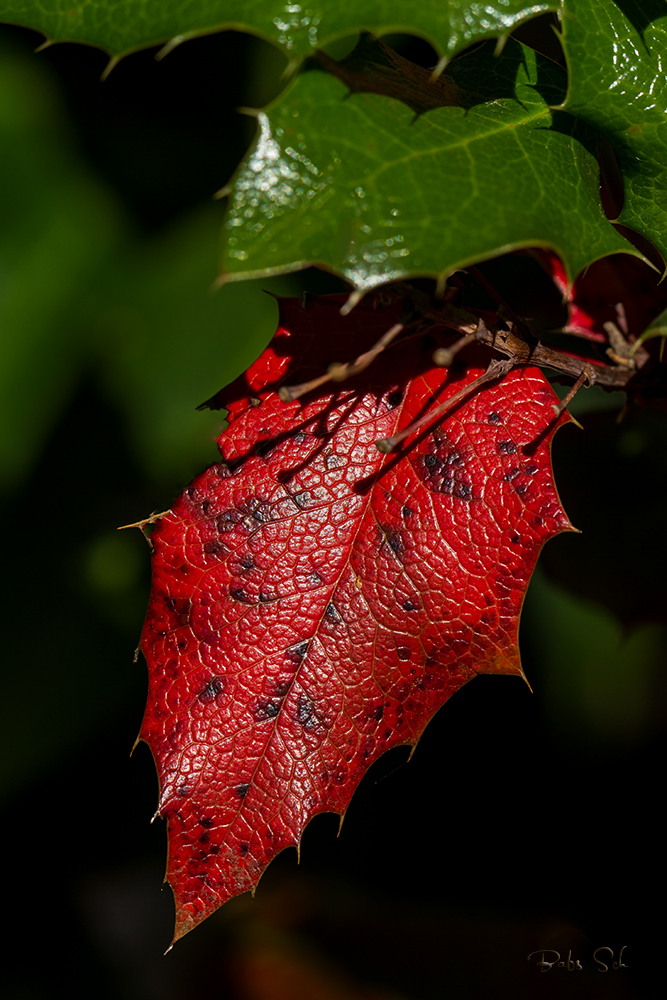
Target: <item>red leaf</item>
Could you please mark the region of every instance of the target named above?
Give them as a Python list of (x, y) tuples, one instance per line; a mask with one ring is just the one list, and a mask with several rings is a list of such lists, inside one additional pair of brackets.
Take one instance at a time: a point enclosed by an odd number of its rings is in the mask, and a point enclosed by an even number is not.
[(366, 768), (391, 746), (416, 744), (432, 715), (461, 686), (479, 673), (522, 674), (516, 639), (522, 601), (540, 549), (548, 538), (571, 527), (557, 496), (550, 465), (550, 443), (555, 427), (552, 390), (537, 368), (518, 367), (465, 402), (394, 455), (381, 455), (373, 442), (402, 428), (483, 372), (489, 355), (469, 355), (469, 368), (434, 369), (427, 337), (412, 337), (394, 345), (360, 376), (285, 405), (274, 390), (321, 374), (332, 360), (351, 360), (397, 321), (397, 307), (376, 309), (369, 301), (342, 320), (339, 296), (303, 308), (295, 299), (281, 301), (279, 331), (259, 360), (218, 398), (229, 410), (229, 427), (218, 439), (224, 461), (201, 474), (154, 528), (153, 589), (140, 645), (149, 663), (149, 698), (141, 733), (152, 749), (160, 779), (159, 813), (167, 819), (170, 845), (167, 876), (176, 897), (176, 940), (235, 894), (254, 889), (267, 864), (285, 847), (298, 844), (307, 821), (320, 812), (344, 813)]
[(563, 331), (601, 343), (608, 343), (608, 335), (604, 327), (605, 322), (619, 322), (618, 305), (622, 305), (628, 332), (633, 339), (639, 336), (649, 324), (667, 305), (667, 290), (659, 281), (659, 276), (642, 261), (625, 254), (619, 254), (603, 258), (592, 265), (569, 288), (562, 263), (553, 252), (538, 249), (530, 251), (539, 259), (558, 287), (568, 305), (569, 320)]

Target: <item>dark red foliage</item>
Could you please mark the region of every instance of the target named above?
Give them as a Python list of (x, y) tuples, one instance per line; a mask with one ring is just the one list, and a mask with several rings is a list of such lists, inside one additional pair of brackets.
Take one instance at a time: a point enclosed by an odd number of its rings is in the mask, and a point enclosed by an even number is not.
[(641, 260), (626, 254), (617, 254), (597, 261), (568, 288), (567, 278), (562, 264), (556, 254), (543, 250), (530, 250), (541, 262), (568, 303), (569, 319), (563, 331), (601, 343), (609, 342), (604, 324), (610, 321), (619, 324), (619, 305), (622, 310), (621, 324), (626, 321), (628, 334), (632, 340), (640, 336), (652, 320), (667, 307), (667, 287), (659, 282), (659, 275)]
[(223, 460), (198, 477), (153, 530), (153, 587), (141, 643), (149, 668), (149, 695), (141, 736), (152, 748), (160, 778), (159, 813), (167, 819), (170, 843), (167, 876), (176, 897), (176, 940), (232, 896), (254, 888), (268, 863), (284, 848), (298, 844), (307, 821), (320, 812), (343, 813), (367, 768), (391, 746), (416, 744), (431, 717), (456, 690), (479, 673), (521, 674), (516, 637), (522, 601), (539, 552), (546, 539), (570, 528), (554, 487), (549, 448), (555, 428), (554, 395), (538, 368), (519, 367), (459, 405), (393, 455), (381, 455), (375, 445), (475, 379), (488, 364), (488, 353), (473, 354), (451, 370), (433, 367), (428, 335), (397, 342), (362, 374), (286, 404), (277, 398), (275, 388), (321, 375), (331, 361), (347, 361), (368, 348), (397, 320), (398, 306), (385, 307), (371, 299), (342, 319), (338, 296), (302, 306), (297, 300), (282, 300), (278, 333), (257, 362), (218, 398), (229, 410), (229, 427), (218, 439)]

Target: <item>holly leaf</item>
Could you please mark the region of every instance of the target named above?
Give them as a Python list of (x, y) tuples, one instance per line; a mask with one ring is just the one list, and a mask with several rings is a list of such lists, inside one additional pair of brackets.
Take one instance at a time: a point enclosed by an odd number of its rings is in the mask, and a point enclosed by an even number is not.
[(344, 297), (281, 301), (279, 332), (256, 363), (211, 403), (228, 407), (229, 426), (218, 439), (222, 460), (195, 479), (153, 530), (153, 586), (140, 646), (149, 666), (149, 697), (141, 735), (153, 752), (160, 780), (159, 814), (167, 819), (169, 838), (168, 880), (176, 896), (176, 940), (232, 896), (255, 888), (265, 867), (283, 848), (298, 845), (308, 820), (322, 811), (343, 815), (366, 769), (392, 746), (415, 746), (430, 718), (455, 691), (479, 673), (522, 675), (517, 644), (520, 609), (539, 551), (547, 539), (571, 527), (556, 495), (549, 450), (554, 429), (569, 416), (554, 417), (555, 395), (537, 367), (518, 366), (426, 427), (397, 454), (383, 455), (374, 444), (472, 383), (485, 369), (489, 356), (475, 352), (450, 369), (433, 367), (432, 352), (442, 330), (400, 339), (360, 375), (310, 392), (300, 401), (281, 403), (275, 390), (323, 374), (331, 361), (352, 359), (397, 322), (402, 304), (383, 295), (369, 298), (344, 319), (339, 312)]
[(566, 0), (563, 21), (563, 41), (570, 77), (565, 109), (598, 129), (610, 140), (617, 154), (623, 177), (625, 196), (619, 222), (635, 230), (654, 243), (667, 261), (667, 186), (665, 182), (665, 163), (667, 159), (667, 132), (665, 124), (667, 89), (664, 67), (667, 38), (667, 9), (664, 0), (643, 0), (639, 3), (628, 0)]
[[(606, 219), (600, 201), (595, 135), (569, 115), (549, 110), (565, 94), (565, 75), (559, 67), (511, 39), (500, 58), (487, 46), (452, 64), (446, 82), (430, 87), (433, 109), (415, 118), (415, 105), (425, 106), (425, 84), (405, 59), (405, 98), (412, 106), (379, 93), (349, 92), (350, 66), (338, 71), (348, 83), (318, 69), (305, 73), (265, 112), (259, 112), (259, 134), (251, 153), (235, 177), (225, 225), (227, 234), (222, 270), (226, 280), (283, 273), (314, 263), (338, 273), (360, 290), (415, 275), (441, 277), (470, 264), (524, 246), (548, 247), (558, 253), (570, 279), (596, 259), (618, 251), (637, 253)], [(376, 61), (367, 74), (370, 90), (384, 86)], [(363, 90), (361, 60), (355, 67), (354, 90)]]
[(431, 42), (439, 53), (450, 57), (476, 41), (505, 35), (533, 16), (558, 9), (558, 1), (530, 3), (525, 0), (498, 0), (482, 4), (468, 0), (424, 0), (408, 7), (403, 0), (367, 0), (361, 5), (351, 0), (308, 0), (304, 3), (292, 3), (287, 0), (246, 0), (242, 5), (235, 0), (172, 0), (167, 4), (160, 0), (82, 0), (72, 6), (54, 0), (0, 0), (0, 20), (41, 31), (49, 40), (84, 42), (104, 49), (116, 58), (141, 48), (165, 43), (170, 49), (187, 39), (225, 29), (246, 30), (273, 42), (297, 60), (336, 39), (368, 28), (376, 34), (401, 31), (422, 36)]

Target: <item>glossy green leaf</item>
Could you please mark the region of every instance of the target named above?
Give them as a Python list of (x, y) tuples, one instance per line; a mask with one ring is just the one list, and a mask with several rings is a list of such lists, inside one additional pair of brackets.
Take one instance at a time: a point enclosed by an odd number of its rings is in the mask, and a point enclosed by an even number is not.
[(337, 78), (319, 71), (306, 72), (259, 119), (259, 134), (251, 153), (236, 177), (226, 223), (223, 272), (229, 279), (279, 273), (314, 263), (340, 274), (360, 290), (415, 275), (441, 276), (479, 260), (526, 246), (549, 246), (561, 256), (571, 277), (599, 257), (631, 248), (606, 219), (600, 206), (594, 136), (571, 117), (548, 109), (561, 98), (564, 81), (560, 68), (513, 41), (497, 59), (488, 46), (452, 64), (453, 80), (461, 92), (478, 96), (471, 107), (438, 107), (418, 117), (402, 102), (367, 92), (350, 94)]
[(565, 108), (597, 128), (612, 142), (618, 156), (624, 182), (625, 200), (619, 221), (650, 239), (667, 261), (667, 125), (665, 118), (667, 95), (666, 59), (667, 55), (667, 6), (663, 0), (567, 0), (563, 19), (564, 43), (570, 76), (570, 84)]
[(160, 43), (177, 44), (187, 38), (229, 28), (249, 31), (279, 45), (293, 57), (299, 58), (337, 38), (366, 29), (378, 34), (400, 31), (422, 36), (430, 41), (439, 52), (450, 56), (478, 40), (507, 34), (523, 21), (538, 14), (558, 9), (556, 0), (531, 3), (524, 0), (491, 0), (481, 3), (470, 0), (425, 0), (412, 4), (399, 0), (366, 0), (361, 4), (352, 0), (243, 0), (170, 0), (81, 0), (77, 3), (64, 3), (59, 0), (0, 0), (0, 20), (36, 29), (52, 40), (84, 42), (104, 49), (115, 56)]

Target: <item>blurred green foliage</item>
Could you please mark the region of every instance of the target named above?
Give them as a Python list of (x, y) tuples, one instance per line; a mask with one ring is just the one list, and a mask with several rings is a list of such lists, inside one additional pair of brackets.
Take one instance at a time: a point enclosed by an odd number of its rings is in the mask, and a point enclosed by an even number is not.
[[(56, 561), (41, 572), (39, 589), (53, 588), (62, 600), (64, 579), (70, 592), (67, 613), (51, 600), (42, 615), (40, 628), (50, 652), (28, 663), (34, 689), (28, 702), (22, 674), (12, 673), (0, 709), (2, 740), (0, 790), (19, 787), (27, 775), (48, 766), (83, 733), (110, 717), (128, 689), (129, 675), (115, 669), (112, 689), (103, 700), (92, 696), (100, 681), (95, 662), (73, 656), (61, 671), (61, 651), (79, 648), (87, 632), (95, 633), (90, 604), (106, 628), (138, 638), (146, 592), (147, 551), (141, 539), (118, 535), (116, 527), (168, 506), (177, 490), (217, 456), (214, 442), (225, 414), (197, 411), (195, 407), (244, 370), (261, 351), (276, 329), (276, 301), (264, 292), (295, 294), (294, 280), (282, 279), (236, 285), (213, 293), (222, 209), (214, 202), (196, 206), (156, 232), (141, 232), (118, 196), (87, 162), (52, 78), (39, 58), (5, 47), (0, 60), (0, 147), (3, 153), (0, 192), (0, 328), (2, 332), (2, 363), (0, 367), (0, 491), (9, 505), (39, 480), (44, 513), (59, 506), (52, 493), (77, 489), (65, 470), (45, 488), (40, 472), (46, 455), (53, 454), (53, 436), (75, 401), (83, 383), (92, 384), (140, 472), (134, 483), (117, 483), (130, 497), (139, 484), (152, 483), (150, 507), (122, 508), (100, 500), (103, 487), (90, 454), (80, 456), (84, 493), (72, 496), (69, 512), (90, 504), (90, 529), (62, 539), (51, 551)], [(12, 662), (17, 662), (23, 641), (21, 634), (9, 639)], [(28, 725), (32, 739), (15, 752)], [(92, 669), (94, 677), (84, 684), (83, 676)]]

